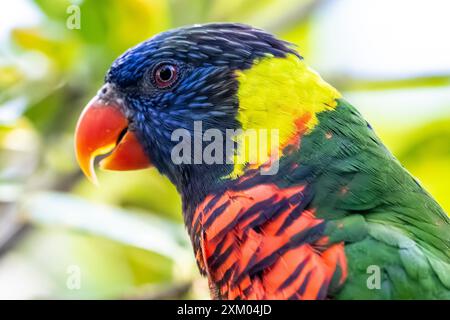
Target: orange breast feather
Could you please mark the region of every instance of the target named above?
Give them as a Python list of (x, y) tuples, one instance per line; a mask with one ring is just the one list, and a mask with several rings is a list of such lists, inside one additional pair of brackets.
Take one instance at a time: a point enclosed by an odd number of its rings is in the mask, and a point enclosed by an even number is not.
[(209, 195), (195, 211), (192, 221), (191, 235), (201, 238), (193, 243), (198, 263), (204, 274), (206, 272), (214, 298), (232, 299), (326, 299), (330, 282), (336, 274), (340, 275), (338, 281), (341, 285), (346, 279), (346, 261), (343, 243), (328, 244), (328, 238), (323, 234), (325, 222), (315, 216), (315, 210), (306, 207), (308, 192), (306, 186), (296, 186), (282, 189), (273, 184), (264, 184), (237, 191), (227, 191), (220, 195)]

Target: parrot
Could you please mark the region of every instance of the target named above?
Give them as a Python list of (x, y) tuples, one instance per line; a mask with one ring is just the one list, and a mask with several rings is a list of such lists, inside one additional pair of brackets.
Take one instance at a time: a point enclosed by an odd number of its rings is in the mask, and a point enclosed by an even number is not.
[[(181, 27), (162, 32), (128, 50), (115, 60), (106, 74), (103, 85), (81, 113), (75, 131), (75, 154), (81, 170), (92, 182), (96, 183), (95, 166), (108, 170), (135, 170), (154, 167), (171, 181), (181, 196), (183, 218), (199, 271), (207, 280), (212, 299), (236, 300), (411, 299), (450, 299), (450, 218), (418, 181), (402, 165), (386, 147), (366, 120), (337, 90), (306, 64), (296, 46), (261, 29), (240, 23), (208, 23)], [(257, 137), (261, 143), (252, 149), (245, 136), (250, 130), (272, 132), (270, 138)], [(214, 162), (202, 157), (213, 143), (214, 149), (209, 150)]]

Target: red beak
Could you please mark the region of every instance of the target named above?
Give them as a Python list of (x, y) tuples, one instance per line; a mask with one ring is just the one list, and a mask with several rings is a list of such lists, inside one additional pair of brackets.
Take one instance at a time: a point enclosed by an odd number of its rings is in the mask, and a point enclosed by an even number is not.
[(106, 101), (102, 98), (95, 96), (88, 104), (83, 111), (78, 121), (75, 133), (75, 148), (77, 160), (81, 169), (91, 182), (97, 185), (97, 179), (95, 174), (94, 165), (95, 157), (111, 153), (100, 162), (100, 167), (103, 169), (124, 171), (142, 169), (150, 167), (151, 163), (142, 146), (139, 142), (134, 132), (128, 130), (128, 121), (122, 111), (122, 106), (115, 101)]

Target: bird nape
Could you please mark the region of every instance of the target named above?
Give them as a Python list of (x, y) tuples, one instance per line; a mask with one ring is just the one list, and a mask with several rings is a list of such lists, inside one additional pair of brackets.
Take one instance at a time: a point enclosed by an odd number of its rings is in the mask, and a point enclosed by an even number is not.
[(176, 186), (182, 198), (184, 220), (189, 233), (200, 272), (208, 278), (212, 297), (222, 299), (450, 299), (450, 221), (445, 212), (384, 146), (372, 129), (353, 106), (341, 98), (340, 94), (310, 69), (292, 45), (264, 31), (246, 25), (222, 23), (190, 26), (164, 32), (128, 50), (113, 63), (105, 78), (105, 84), (85, 108), (78, 122), (75, 138), (77, 159), (85, 175), (95, 182), (93, 163), (95, 156), (109, 154), (99, 165), (105, 169), (130, 170), (154, 166)]

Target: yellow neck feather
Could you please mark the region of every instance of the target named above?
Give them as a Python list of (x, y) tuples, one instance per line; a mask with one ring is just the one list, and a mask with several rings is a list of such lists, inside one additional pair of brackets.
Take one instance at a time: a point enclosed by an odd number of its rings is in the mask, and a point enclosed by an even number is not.
[(250, 128), (263, 128), (267, 129), (276, 128), (280, 130), (280, 141), (287, 141), (296, 131), (295, 120), (308, 113), (312, 114), (307, 126), (309, 130), (313, 129), (318, 122), (316, 114), (323, 111), (335, 109), (336, 105), (336, 99), (341, 96), (332, 86), (327, 83), (315, 72), (296, 56), (290, 54), (285, 58), (277, 58), (269, 57), (255, 62), (252, 68), (236, 73), (239, 84), (238, 96), (239, 100), (239, 110), (238, 119), (241, 123), (244, 130)]
[[(265, 129), (269, 132), (274, 129), (278, 130), (279, 147), (280, 155), (283, 148), (296, 138), (299, 134), (311, 132), (318, 123), (317, 113), (334, 109), (337, 103), (336, 99), (341, 96), (332, 86), (328, 84), (315, 72), (307, 67), (305, 63), (292, 53), (284, 58), (268, 57), (256, 61), (250, 69), (236, 72), (239, 85), (238, 93), (239, 105), (238, 118), (244, 131), (250, 129), (260, 130)], [(235, 164), (235, 169), (232, 175), (237, 177), (242, 173), (244, 165)], [(254, 167), (266, 163), (270, 158), (270, 153), (266, 156), (260, 157)], [(240, 155), (247, 155), (255, 152), (247, 150), (239, 150)]]

